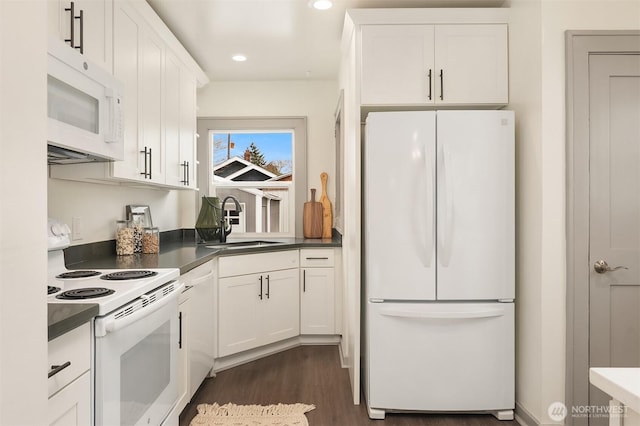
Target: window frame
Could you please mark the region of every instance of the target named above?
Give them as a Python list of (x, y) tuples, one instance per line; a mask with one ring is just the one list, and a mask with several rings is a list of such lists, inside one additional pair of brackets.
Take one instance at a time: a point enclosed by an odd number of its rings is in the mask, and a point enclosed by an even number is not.
[[(302, 215), (307, 189), (307, 117), (199, 117), (197, 126), (199, 138), (198, 143), (198, 176), (199, 188), (196, 194), (196, 216), (201, 206), (201, 196), (208, 196), (215, 191), (215, 184), (213, 176), (213, 145), (210, 140), (211, 132), (222, 133), (226, 131), (246, 132), (257, 131), (276, 131), (289, 130), (293, 132), (293, 164), (292, 171), (294, 178), (291, 184), (290, 194), (293, 194), (292, 212), (289, 224), (290, 231), (286, 233), (236, 233), (235, 236), (258, 238), (274, 237), (303, 237)], [(244, 186), (240, 181), (237, 187), (238, 188)], [(252, 184), (254, 188), (258, 185)], [(265, 187), (270, 185), (259, 185)]]

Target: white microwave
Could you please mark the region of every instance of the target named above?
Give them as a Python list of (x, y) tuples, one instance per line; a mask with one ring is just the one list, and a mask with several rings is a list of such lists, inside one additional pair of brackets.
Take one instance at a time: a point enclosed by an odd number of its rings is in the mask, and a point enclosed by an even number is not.
[(48, 120), (48, 164), (62, 164), (101, 161), (124, 160), (123, 124), (123, 88), (114, 76), (89, 61), (85, 57), (62, 41), (50, 38), (48, 52), (47, 100)]

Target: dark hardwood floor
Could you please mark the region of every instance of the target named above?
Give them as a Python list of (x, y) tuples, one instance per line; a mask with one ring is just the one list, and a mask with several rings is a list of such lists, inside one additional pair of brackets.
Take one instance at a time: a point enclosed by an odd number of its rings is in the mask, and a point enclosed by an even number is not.
[(394, 426), (450, 426), (454, 425), (469, 426), (508, 426), (519, 425), (514, 421), (499, 421), (490, 415), (447, 415), (425, 414), (387, 414), (385, 421), (370, 420), (367, 415), (366, 406), (361, 398), (361, 405), (353, 405), (348, 374), (348, 370), (340, 368), (339, 355), (337, 346), (302, 346), (218, 373), (216, 378), (206, 379), (180, 417), (180, 426), (188, 426), (193, 417), (197, 414), (196, 404), (210, 403), (260, 404), (264, 405), (280, 403), (302, 403), (313, 404), (317, 407), (306, 415), (311, 426), (357, 426), (361, 425)]

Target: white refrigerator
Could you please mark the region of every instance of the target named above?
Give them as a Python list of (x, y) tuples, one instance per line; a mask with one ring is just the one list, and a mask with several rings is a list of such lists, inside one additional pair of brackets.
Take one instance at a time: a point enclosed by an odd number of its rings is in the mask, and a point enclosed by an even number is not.
[(514, 398), (514, 115), (512, 111), (401, 111), (370, 113), (367, 118), (363, 152), (363, 261), (364, 295), (363, 384), (370, 418), (384, 418), (387, 411), (490, 412), (500, 419), (513, 419)]

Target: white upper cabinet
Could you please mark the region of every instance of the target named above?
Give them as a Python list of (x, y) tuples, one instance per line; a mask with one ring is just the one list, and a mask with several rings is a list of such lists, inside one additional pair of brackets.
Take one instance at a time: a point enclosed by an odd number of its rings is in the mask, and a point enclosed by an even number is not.
[[(140, 19), (135, 15), (135, 11), (126, 3), (118, 2), (114, 10), (114, 51), (116, 52), (113, 63), (114, 74), (123, 84), (125, 93), (124, 102), (124, 160), (112, 164), (112, 174), (122, 178), (136, 180), (141, 178), (139, 165), (140, 161), (138, 138), (139, 134), (138, 112), (139, 108), (139, 85), (140, 65), (138, 59), (140, 55), (140, 35), (141, 29)], [(67, 168), (53, 168), (52, 172), (64, 172), (70, 170)]]
[(195, 155), (196, 113), (195, 107), (196, 91), (196, 82), (178, 59), (167, 51), (165, 62), (165, 125), (166, 163), (166, 184), (191, 188), (196, 188), (196, 159)]
[(437, 95), (435, 103), (460, 104), (508, 104), (508, 61), (507, 24), (483, 25), (476, 25), (435, 25), (435, 65), (437, 74), (435, 91)]
[[(196, 132), (196, 89), (207, 83), (209, 79), (146, 2), (118, 0), (108, 0), (109, 5), (109, 39), (113, 41), (108, 50), (113, 53), (109, 60), (108, 68), (124, 86), (124, 160), (97, 164), (77, 164), (51, 167), (51, 177), (56, 178), (96, 182), (116, 181), (136, 185), (143, 183), (155, 186), (180, 189), (197, 189), (196, 174), (197, 165), (195, 144)], [(62, 22), (62, 17), (55, 18), (57, 11), (49, 6), (50, 24)], [(83, 0), (95, 9), (101, 1)]]
[(361, 105), (451, 105), (506, 104), (508, 100), (508, 69), (507, 24), (413, 24), (379, 25), (362, 25)]
[[(47, 2), (49, 21), (49, 34), (66, 42), (71, 46), (73, 33), (73, 46), (76, 50), (80, 51), (91, 61), (109, 72), (112, 68), (113, 12), (113, 0), (52, 0)], [(72, 3), (73, 5), (73, 15), (76, 19), (72, 19)]]
[(362, 104), (380, 104), (399, 103), (406, 104), (433, 103), (435, 98), (433, 94), (434, 62), (434, 25), (367, 25), (362, 27)]

